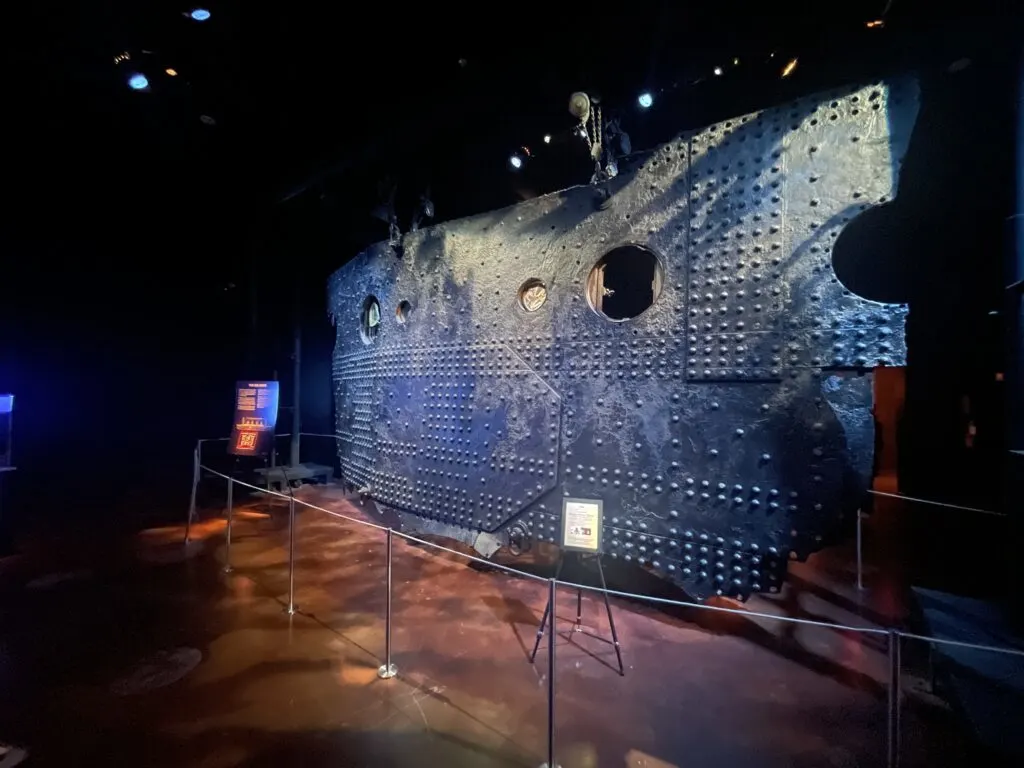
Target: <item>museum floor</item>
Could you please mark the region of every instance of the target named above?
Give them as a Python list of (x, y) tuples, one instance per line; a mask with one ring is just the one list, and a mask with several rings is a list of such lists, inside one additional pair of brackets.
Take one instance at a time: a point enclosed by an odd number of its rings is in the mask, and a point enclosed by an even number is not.
[[(221, 768), (236, 766), (537, 766), (544, 760), (546, 728), (546, 651), (532, 667), (526, 659), (545, 600), (545, 584), (469, 565), (450, 555), (395, 540), (394, 655), (400, 676), (383, 682), (375, 675), (383, 653), (384, 541), (382, 533), (307, 510), (298, 515), (297, 616), (282, 612), (287, 590), (286, 509), (281, 504), (271, 516), (243, 511), (235, 524), (234, 573), (221, 574), (223, 523), (216, 519), (200, 524), (194, 556), (181, 561), (180, 529), (145, 530), (128, 548), (69, 539), (0, 563), (0, 741), (29, 749), (29, 767), (95, 764)], [(886, 639), (752, 618), (613, 601), (627, 675), (618, 677), (612, 647), (592, 635), (609, 636), (604, 610), (592, 596), (584, 600), (584, 633), (571, 633), (576, 595), (564, 589), (559, 596), (556, 688), (558, 763), (564, 768), (600, 766), (864, 766), (885, 764)], [(876, 627), (904, 611), (905, 586), (880, 569), (869, 569), (866, 597), (856, 594), (849, 550), (839, 549), (795, 567), (792, 583), (779, 599), (756, 598), (749, 609)], [(903, 766), (957, 766), (969, 759), (968, 741), (950, 708), (929, 692), (924, 655), (907, 648), (903, 732)], [(334, 488), (305, 488), (301, 495), (333, 509), (353, 511)], [(871, 526), (881, 530), (895, 506), (881, 506)], [(545, 573), (546, 564), (525, 559), (524, 566)]]

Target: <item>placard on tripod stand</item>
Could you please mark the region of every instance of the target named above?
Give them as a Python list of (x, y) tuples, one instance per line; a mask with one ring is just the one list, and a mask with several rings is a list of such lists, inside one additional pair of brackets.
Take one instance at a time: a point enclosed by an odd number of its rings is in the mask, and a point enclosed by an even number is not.
[(561, 548), (564, 550), (598, 555), (602, 554), (603, 501), (599, 499), (582, 499), (564, 498), (563, 503)]
[[(563, 498), (562, 525), (559, 554), (554, 577), (557, 582), (562, 571), (567, 553), (575, 554), (580, 561), (586, 555), (591, 555), (596, 561), (613, 644), (618, 662), (618, 673), (624, 677), (624, 667), (619, 643), (612, 613), (602, 564), (603, 546), (603, 501), (599, 499), (585, 499)], [(534, 647), (530, 657), (531, 664), (535, 659), (548, 621), (549, 611), (554, 610), (550, 598), (546, 605), (537, 633)], [(582, 633), (582, 589), (577, 588), (577, 613), (573, 631)]]

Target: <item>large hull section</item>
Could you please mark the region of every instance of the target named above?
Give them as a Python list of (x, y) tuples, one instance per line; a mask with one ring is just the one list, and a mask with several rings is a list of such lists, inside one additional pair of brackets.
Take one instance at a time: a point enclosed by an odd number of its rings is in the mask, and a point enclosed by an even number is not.
[[(894, 199), (899, 168), (917, 112), (917, 86), (905, 80), (819, 95), (681, 135), (601, 187), (580, 187), (406, 235), (400, 257), (384, 243), (368, 249), (333, 275), (328, 289), (337, 335), (333, 364), (339, 455), (343, 475), (403, 527), (451, 536), (489, 553), (502, 544), (559, 541), (563, 498), (602, 499), (604, 556), (636, 563), (700, 598), (716, 593), (740, 597), (779, 589), (789, 558), (803, 558), (828, 542), (859, 507), (870, 476), (873, 455), (872, 372), (876, 365), (904, 365), (904, 306), (871, 302), (848, 291), (832, 269), (833, 248), (845, 227), (865, 211)], [(629, 245), (640, 264), (646, 255), (658, 259), (648, 292), (658, 297), (646, 311), (621, 323), (609, 317), (614, 279), (639, 296), (618, 264), (594, 271), (611, 250)]]

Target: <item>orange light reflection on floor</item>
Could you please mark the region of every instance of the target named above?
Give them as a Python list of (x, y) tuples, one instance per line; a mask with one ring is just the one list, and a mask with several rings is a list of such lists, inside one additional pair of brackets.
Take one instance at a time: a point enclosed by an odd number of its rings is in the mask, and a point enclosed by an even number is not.
[[(167, 526), (145, 529), (139, 532), (138, 537), (148, 543), (158, 544), (183, 541), (186, 527), (183, 523), (183, 525)], [(194, 522), (191, 526), (189, 533), (191, 539), (198, 540), (203, 540), (216, 536), (222, 535), (226, 527), (226, 518), (218, 517)], [(248, 509), (240, 509), (233, 512), (234, 522), (266, 520), (270, 518), (269, 514)]]

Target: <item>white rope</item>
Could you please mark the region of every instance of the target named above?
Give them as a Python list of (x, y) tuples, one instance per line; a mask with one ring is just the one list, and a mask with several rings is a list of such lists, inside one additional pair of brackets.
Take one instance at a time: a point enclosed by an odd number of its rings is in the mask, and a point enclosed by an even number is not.
[[(732, 614), (749, 618), (761, 618), (791, 624), (816, 626), (832, 630), (866, 634), (887, 634), (891, 631), (905, 638), (938, 644), (943, 644), (999, 653), (1024, 656), (1023, 650), (981, 645), (918, 635), (901, 631), (867, 627), (857, 627), (828, 622), (778, 615), (691, 602), (687, 602), (596, 587), (570, 582), (555, 580), (558, 585), (569, 588), (603, 593), (621, 598), (665, 605), (672, 605), (687, 609), (693, 609)], [(294, 497), (252, 485), (205, 467), (200, 467), (212, 474), (257, 492), (293, 501), (306, 507), (349, 522), (379, 530), (387, 530), (386, 527), (342, 514)], [(477, 557), (392, 529), (393, 534), (404, 539), (531, 580), (548, 581), (542, 577)], [(880, 492), (872, 491), (878, 495), (883, 495), (1004, 516), (1004, 514), (966, 507), (961, 507)]]
[(867, 491), (874, 495), (932, 505), (936, 506), (973, 512), (995, 516), (1004, 517), (1008, 516), (1006, 513), (990, 510), (960, 505), (931, 500), (874, 490)]

